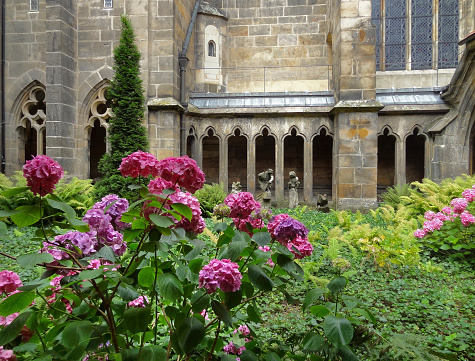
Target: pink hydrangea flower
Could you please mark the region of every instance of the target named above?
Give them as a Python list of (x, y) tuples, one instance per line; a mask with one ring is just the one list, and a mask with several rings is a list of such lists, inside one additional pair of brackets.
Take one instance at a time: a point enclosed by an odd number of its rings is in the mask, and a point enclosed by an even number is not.
[(27, 161), (23, 167), (23, 175), (27, 180), (27, 185), (30, 187), (33, 194), (43, 196), (53, 192), (55, 186), (64, 175), (63, 168), (55, 161), (49, 157), (44, 155), (39, 155), (28, 161)]
[(4, 349), (3, 350), (3, 346), (0, 346), (0, 361), (17, 361), (16, 355), (14, 355), (12, 350)]
[(261, 204), (255, 200), (252, 194), (248, 192), (241, 192), (235, 194), (231, 193), (225, 198), (224, 203), (230, 207), (230, 218), (236, 218), (245, 219), (249, 217), (252, 212), (261, 208)]
[[(311, 255), (313, 251), (313, 247), (309, 241), (305, 238), (297, 237), (289, 242), (286, 247), (294, 254), (296, 259), (301, 259), (303, 258)], [(298, 252), (294, 251), (297, 250)]]
[(19, 314), (19, 312), (16, 312), (6, 317), (0, 316), (0, 325), (2, 326), (6, 326), (10, 324)]
[(201, 169), (197, 166), (196, 161), (185, 155), (180, 157), (171, 157), (161, 160), (157, 166), (158, 174), (162, 178), (184, 188), (191, 193), (195, 193), (199, 189), (203, 187), (205, 180), (205, 176)]
[(468, 202), (473, 202), (473, 201), (475, 198), (475, 189), (471, 188), (467, 188), (469, 189), (465, 189), (462, 193), (463, 199), (464, 197), (467, 201)]
[(151, 175), (154, 177), (158, 176), (157, 166), (159, 162), (152, 154), (146, 152), (140, 151), (136, 151), (123, 159), (118, 169), (124, 177), (129, 176), (133, 178), (137, 178), (138, 176), (147, 177)]
[(436, 218), (442, 221), (450, 220), (452, 218), (446, 214), (442, 212), (438, 212), (435, 214), (435, 218)]
[(473, 215), (467, 211), (465, 211), (460, 214), (461, 223), (465, 226), (469, 226), (471, 224), (475, 223), (475, 219), (474, 215)]
[(442, 210), (440, 210), (444, 213), (448, 215), (452, 214), (452, 208), (447, 206), (447, 207), (442, 208)]
[(452, 208), (454, 213), (459, 214), (460, 214), (465, 210), (468, 205), (468, 203), (466, 199), (462, 198), (456, 198), (452, 200), (450, 204)]
[(267, 227), (269, 232), (274, 239), (275, 237), (275, 230), (282, 220), (289, 218), (291, 217), (287, 214), (280, 214), (271, 218), (271, 220), (268, 225)]
[(237, 328), (239, 329), (235, 329), (233, 332), (234, 334), (238, 332), (239, 332), (244, 336), (248, 336), (250, 334), (250, 330), (248, 326), (246, 325), (242, 325)]
[(238, 230), (248, 233), (252, 238), (253, 232), (249, 230), (248, 231), (247, 224), (248, 223), (251, 225), (253, 229), (260, 229), (264, 227), (264, 223), (262, 219), (253, 219), (249, 217), (245, 219), (235, 218), (233, 218), (233, 221), (237, 229), (240, 229)]
[(440, 219), (436, 218), (432, 219), (434, 220), (429, 221), (425, 221), (423, 225), (423, 229), (426, 233), (431, 232), (432, 232), (435, 230), (440, 230), (443, 224), (443, 223)]
[[(61, 292), (61, 280), (64, 276), (65, 275), (61, 275), (54, 278), (50, 281), (50, 285), (54, 287), (52, 289), (53, 293), (49, 296), (48, 295), (47, 300), (48, 304), (52, 304), (57, 301), (56, 300), (56, 296)], [(69, 300), (65, 298), (61, 298), (61, 300), (64, 304), (67, 312), (71, 313), (73, 312), (73, 308)], [(71, 271), (66, 275), (70, 276), (75, 274), (75, 272)]]
[(430, 221), (435, 218), (436, 214), (432, 211), (426, 211), (424, 215), (424, 218), (429, 221)]
[(150, 193), (155, 194), (162, 194), (163, 190), (168, 189), (175, 189), (175, 191), (179, 190), (177, 186), (173, 183), (162, 178), (158, 177), (150, 181), (148, 187)]
[(228, 354), (237, 355), (241, 355), (244, 350), (246, 350), (245, 346), (239, 347), (239, 348), (235, 346), (233, 342), (231, 341), (229, 344), (223, 347), (224, 352)]
[(213, 259), (199, 271), (199, 287), (204, 287), (207, 291), (209, 293), (215, 292), (219, 287), (224, 292), (235, 292), (240, 288), (242, 276), (239, 271), (239, 267), (236, 263), (232, 262), (228, 259), (219, 260), (217, 259)]
[(0, 294), (8, 294), (13, 292), (17, 290), (18, 287), (22, 286), (22, 283), (19, 276), (14, 272), (12, 271), (4, 270), (0, 272)]
[(147, 296), (139, 296), (138, 298), (128, 303), (128, 306), (133, 307), (146, 307), (146, 304), (149, 304), (149, 301)]
[(418, 230), (414, 231), (414, 237), (421, 239), (427, 234), (427, 231), (423, 229), (416, 229)]

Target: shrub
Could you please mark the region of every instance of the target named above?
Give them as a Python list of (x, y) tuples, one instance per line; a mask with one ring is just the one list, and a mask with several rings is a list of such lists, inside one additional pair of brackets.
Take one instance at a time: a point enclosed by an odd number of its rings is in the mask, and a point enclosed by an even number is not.
[(407, 197), (411, 195), (411, 190), (412, 188), (410, 184), (405, 184), (403, 185), (396, 185), (392, 187), (387, 188), (387, 190), (380, 196), (383, 203), (389, 205), (393, 207), (397, 207), (401, 202), (402, 204), (401, 197), (405, 196)]
[(207, 217), (211, 217), (213, 214), (213, 208), (217, 205), (223, 203), (227, 195), (224, 189), (223, 183), (219, 184), (213, 183), (211, 185), (207, 184), (204, 185), (203, 188), (195, 192), (195, 196), (200, 203), (203, 216)]

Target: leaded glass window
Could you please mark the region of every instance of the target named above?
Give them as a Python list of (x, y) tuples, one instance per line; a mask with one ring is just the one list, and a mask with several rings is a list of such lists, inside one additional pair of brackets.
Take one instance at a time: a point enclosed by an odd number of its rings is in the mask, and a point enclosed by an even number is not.
[(104, 8), (113, 8), (113, 0), (104, 0)]
[(439, 0), (438, 39), (438, 56), (439, 68), (453, 68), (457, 66), (458, 60), (458, 37), (459, 15), (458, 16), (459, 8), (459, 4), (458, 0)]
[(432, 46), (433, 44), (432, 33), (433, 15), (432, 0), (412, 0), (411, 15), (411, 69), (432, 69)]
[(375, 51), (376, 55), (376, 69), (380, 71), (380, 63), (381, 41), (381, 5), (380, 0), (373, 0), (372, 3), (372, 23), (375, 27), (376, 35), (376, 47)]
[(406, 66), (406, 8), (405, 1), (397, 0), (387, 0), (386, 4), (385, 23), (385, 70), (404, 70)]
[(39, 10), (39, 0), (30, 0), (30, 11), (33, 12), (38, 12)]

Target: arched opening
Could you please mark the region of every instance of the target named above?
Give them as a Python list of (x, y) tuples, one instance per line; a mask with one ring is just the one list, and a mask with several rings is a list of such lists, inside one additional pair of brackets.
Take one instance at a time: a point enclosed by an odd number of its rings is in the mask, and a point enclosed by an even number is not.
[(24, 157), (23, 162), (27, 161), (38, 155), (38, 138), (36, 128), (32, 127), (31, 123), (28, 119), (26, 122), (26, 126), (23, 130), (24, 152)]
[(216, 46), (215, 42), (211, 40), (211, 41), (208, 42), (208, 56), (212, 57), (216, 57)]
[(389, 134), (389, 129), (385, 128), (382, 135), (378, 136), (377, 170), (377, 190), (378, 196), (382, 193), (386, 191), (387, 188), (394, 185), (395, 175), (395, 155), (396, 137)]
[(203, 155), (203, 165), (202, 169), (206, 176), (206, 181), (208, 184), (213, 183), (219, 183), (219, 137), (215, 136), (213, 130), (210, 129), (207, 136), (203, 138), (202, 143)]
[(269, 134), (267, 127), (262, 131), (262, 135), (257, 136), (255, 141), (256, 147), (255, 158), (256, 158), (255, 162), (256, 168), (255, 167), (256, 180), (256, 184), (259, 185), (258, 174), (269, 169), (275, 170), (275, 138)]
[(419, 129), (415, 128), (412, 134), (406, 138), (406, 183), (410, 183), (416, 181), (421, 181), (424, 177), (425, 143), (426, 139), (423, 135), (419, 134)]
[(101, 177), (102, 175), (99, 171), (98, 167), (101, 157), (105, 154), (106, 150), (106, 129), (100, 126), (100, 119), (96, 119), (93, 126), (95, 127), (91, 128), (90, 143), (90, 175), (89, 177), (94, 180)]
[[(302, 197), (304, 193), (300, 194), (303, 190), (304, 182), (304, 161), (303, 157), (304, 147), (304, 142), (303, 137), (297, 135), (296, 129), (292, 129), (290, 136), (285, 137), (284, 142), (284, 178), (287, 183), (290, 171), (295, 171), (296, 174), (300, 181), (299, 197)], [(288, 192), (286, 189), (286, 196)]]
[(193, 127), (191, 127), (189, 131), (189, 133), (186, 140), (186, 154), (191, 158), (197, 161), (198, 161), (198, 158), (196, 146), (196, 137), (195, 132)]
[(230, 191), (233, 182), (240, 182), (243, 191), (247, 191), (247, 141), (246, 137), (241, 135), (239, 129), (236, 129), (233, 136), (228, 138), (228, 190)]
[(332, 190), (332, 170), (333, 144), (333, 140), (332, 136), (328, 135), (326, 129), (322, 128), (319, 134), (313, 140), (313, 191), (315, 195), (320, 194), (326, 194), (329, 200), (331, 198)]

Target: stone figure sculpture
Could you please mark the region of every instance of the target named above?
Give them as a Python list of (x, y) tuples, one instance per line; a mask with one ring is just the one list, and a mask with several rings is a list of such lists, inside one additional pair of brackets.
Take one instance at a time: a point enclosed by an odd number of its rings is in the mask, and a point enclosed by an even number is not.
[(258, 174), (258, 179), (262, 192), (257, 198), (261, 203), (263, 208), (270, 208), (271, 200), (271, 186), (274, 179), (273, 172), (272, 168)]
[(297, 190), (300, 184), (299, 179), (296, 175), (295, 171), (290, 171), (289, 174), (290, 179), (288, 183), (289, 195), (289, 208), (292, 209), (298, 206), (298, 192)]
[(318, 194), (317, 197), (317, 211), (327, 213), (329, 212), (329, 208), (328, 203), (327, 196), (326, 194), (322, 195), (323, 194)]
[(237, 181), (232, 183), (232, 188), (231, 193), (233, 194), (240, 193), (242, 191), (242, 187), (239, 181)]

